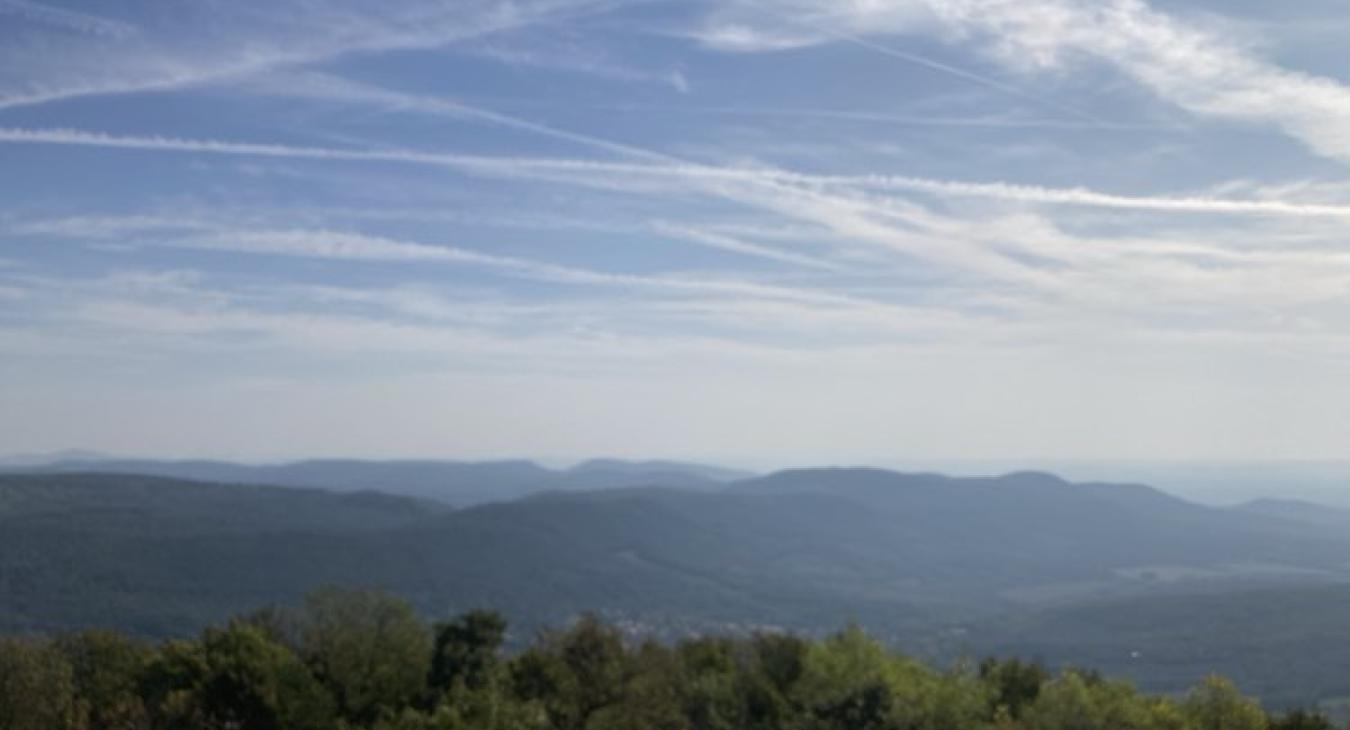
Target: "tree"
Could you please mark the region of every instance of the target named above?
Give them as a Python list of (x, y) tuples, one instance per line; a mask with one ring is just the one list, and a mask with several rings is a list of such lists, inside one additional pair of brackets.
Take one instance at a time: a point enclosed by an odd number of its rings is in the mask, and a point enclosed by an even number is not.
[(532, 648), (517, 658), (512, 667), (512, 683), (520, 699), (539, 702), (553, 726), (562, 730), (582, 730), (599, 711), (621, 702), (626, 684), (627, 666), (622, 639), (614, 628), (606, 625), (593, 615), (584, 615), (566, 632), (545, 632)]
[(1270, 718), (1269, 724), (1270, 730), (1334, 730), (1335, 726), (1326, 715), (1316, 712), (1308, 711), (1300, 708), (1288, 711), (1278, 716)]
[(1183, 704), (1184, 713), (1197, 730), (1268, 730), (1268, 717), (1256, 702), (1243, 696), (1231, 681), (1216, 675), (1210, 675), (1190, 690)]
[(1068, 670), (1052, 681), (1043, 685), (1035, 702), (1023, 709), (1022, 725), (1029, 730), (1142, 730), (1159, 727), (1157, 709), (1128, 684), (1104, 681), (1094, 675), (1087, 675), (1076, 670)]
[(992, 689), (992, 717), (1001, 707), (1011, 719), (1020, 719), (1023, 708), (1035, 701), (1040, 693), (1041, 687), (1049, 678), (1049, 673), (1039, 662), (1024, 662), (1015, 658), (1001, 661), (992, 657), (981, 662), (979, 668), (979, 678)]
[(890, 657), (881, 645), (857, 626), (852, 626), (812, 646), (805, 657), (805, 663), (797, 694), (813, 720), (810, 727), (844, 730), (868, 730), (884, 728), (893, 709)]
[(744, 725), (744, 711), (745, 699), (742, 693), (740, 664), (736, 655), (737, 646), (731, 639), (716, 637), (703, 637), (682, 641), (676, 652), (680, 666), (679, 689), (684, 713), (695, 727), (708, 730), (740, 730)]
[(7, 637), (0, 639), (0, 730), (77, 730), (84, 725), (76, 701), (74, 673), (70, 664), (49, 642), (40, 639)]
[(141, 681), (155, 654), (152, 647), (112, 631), (90, 630), (59, 638), (55, 646), (71, 665), (77, 698), (89, 726), (101, 730), (137, 730), (147, 727), (149, 716), (140, 695)]
[(213, 728), (249, 730), (324, 730), (333, 726), (332, 700), (306, 666), (287, 648), (270, 639), (259, 627), (235, 620), (225, 627), (207, 629), (199, 642), (169, 642), (147, 671), (152, 710), (162, 728)]
[(499, 657), (506, 622), (496, 613), (475, 610), (438, 625), (433, 636), (404, 602), (373, 591), (327, 591), (313, 594), (302, 612), (268, 611), (205, 630), (197, 639), (169, 641), (156, 648), (111, 632), (89, 631), (56, 639), (0, 638), (0, 730), (1332, 730), (1326, 716), (1298, 710), (1271, 718), (1227, 680), (1209, 676), (1180, 700), (1141, 694), (1130, 685), (1074, 668), (1050, 678), (1038, 664), (993, 660), (938, 669), (891, 650), (855, 626), (819, 641), (786, 635), (689, 638), (672, 645), (650, 639), (637, 646), (626, 644), (619, 630), (588, 614), (564, 631), (543, 631), (526, 651), (512, 658)]
[(800, 709), (791, 699), (794, 690), (804, 671), (808, 642), (802, 638), (788, 634), (763, 633), (754, 635), (749, 641), (745, 663), (741, 673), (740, 690), (744, 704), (742, 722), (746, 730), (777, 730), (791, 724), (792, 718), (800, 713)]
[(457, 682), (462, 682), (468, 689), (482, 689), (491, 679), (498, 659), (497, 655), (506, 633), (506, 620), (496, 611), (476, 610), (436, 626), (429, 683), (434, 692), (444, 692)]
[(429, 632), (407, 601), (377, 591), (328, 588), (316, 591), (307, 598), (302, 624), (303, 657), (319, 679), (332, 693), (343, 716), (357, 723), (368, 724), (380, 717), (410, 705), (424, 696), (432, 647)]
[(636, 651), (627, 653), (624, 686), (620, 700), (597, 711), (587, 724), (588, 730), (689, 730), (692, 726), (684, 711), (680, 696), (680, 663), (669, 648), (654, 641), (646, 641)]

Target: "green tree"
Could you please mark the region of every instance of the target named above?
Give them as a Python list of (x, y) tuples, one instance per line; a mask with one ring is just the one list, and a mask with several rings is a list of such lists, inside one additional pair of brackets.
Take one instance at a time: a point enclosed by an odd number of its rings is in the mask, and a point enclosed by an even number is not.
[(47, 641), (34, 638), (0, 637), (0, 730), (78, 730), (85, 725), (77, 704), (74, 672), (69, 661)]
[(880, 644), (855, 625), (811, 646), (806, 655), (801, 679), (798, 685), (797, 696), (809, 714), (811, 728), (836, 728), (840, 730), (867, 730), (885, 728), (894, 706), (891, 688), (891, 658)]
[(207, 628), (199, 642), (170, 642), (147, 670), (147, 687), (159, 728), (213, 728), (247, 730), (327, 730), (333, 723), (332, 700), (306, 666), (287, 648), (270, 639), (259, 627), (235, 620), (223, 628)]
[(376, 591), (327, 588), (314, 592), (307, 598), (301, 632), (304, 658), (319, 679), (332, 693), (343, 716), (357, 723), (368, 724), (380, 717), (408, 707), (424, 696), (432, 649), (430, 633), (407, 601)]
[(1050, 677), (1046, 669), (1038, 662), (1024, 662), (1016, 658), (1005, 660), (987, 658), (979, 664), (979, 678), (990, 687), (992, 694), (991, 717), (999, 712), (1000, 707), (1012, 719), (1020, 718), (1023, 708), (1035, 701), (1039, 695), (1041, 687)]
[(1196, 730), (1268, 730), (1268, 720), (1258, 703), (1241, 695), (1235, 685), (1228, 679), (1212, 674), (1189, 691), (1183, 703), (1183, 711)]
[(591, 730), (688, 730), (691, 726), (683, 711), (678, 689), (680, 681), (680, 665), (671, 649), (654, 641), (646, 641), (636, 651), (627, 653), (622, 696), (618, 701), (597, 711), (586, 726)]
[(704, 730), (740, 730), (744, 724), (744, 709), (745, 701), (740, 684), (742, 674), (735, 641), (714, 636), (684, 640), (676, 649), (680, 667), (679, 688), (683, 712), (694, 726)]
[(468, 689), (483, 689), (493, 677), (500, 648), (505, 638), (507, 622), (499, 613), (492, 611), (476, 610), (436, 626), (429, 683), (434, 693), (448, 690), (457, 682), (462, 682)]
[(537, 702), (543, 709), (553, 727), (563, 730), (583, 730), (601, 710), (619, 704), (623, 699), (628, 669), (622, 638), (614, 628), (606, 625), (592, 614), (582, 616), (568, 631), (543, 633), (531, 649), (517, 658), (512, 667), (512, 683), (518, 696), (525, 701)]
[(112, 631), (102, 630), (89, 630), (59, 638), (55, 646), (71, 665), (79, 705), (90, 727), (102, 730), (138, 730), (148, 726), (149, 716), (140, 695), (141, 681), (155, 655), (154, 648)]
[(791, 700), (796, 684), (801, 678), (804, 671), (808, 642), (799, 637), (788, 634), (756, 634), (749, 639), (740, 683), (744, 706), (742, 723), (747, 730), (779, 730), (792, 725), (800, 710)]
[(1308, 711), (1300, 708), (1285, 712), (1277, 716), (1270, 718), (1269, 725), (1270, 730), (1334, 730), (1335, 726), (1327, 716), (1318, 712)]
[(1227, 680), (1209, 676), (1180, 700), (1142, 694), (1126, 683), (1107, 680), (1094, 671), (1069, 669), (1052, 678), (1039, 665), (1009, 659), (938, 669), (887, 648), (855, 626), (819, 641), (774, 634), (686, 639), (673, 646), (650, 640), (631, 648), (616, 628), (586, 615), (565, 631), (543, 631), (526, 651), (510, 659), (499, 656), (506, 622), (494, 612), (476, 611), (453, 618), (429, 632), (405, 602), (375, 592), (327, 590), (311, 595), (303, 611), (271, 610), (205, 630), (196, 641), (169, 641), (156, 648), (110, 632), (90, 631), (56, 639), (0, 638), (0, 730), (1331, 730), (1325, 716), (1298, 710), (1271, 718)]
[(1172, 703), (1142, 696), (1128, 683), (1103, 680), (1098, 674), (1068, 669), (1053, 680), (1043, 685), (1035, 702), (1023, 709), (1022, 725), (1029, 730), (1179, 730), (1184, 724), (1182, 715)]

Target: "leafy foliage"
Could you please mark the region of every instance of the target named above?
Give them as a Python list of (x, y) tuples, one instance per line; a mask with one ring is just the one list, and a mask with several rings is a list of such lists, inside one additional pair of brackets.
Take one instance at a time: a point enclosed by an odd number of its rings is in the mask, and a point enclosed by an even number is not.
[(429, 628), (403, 600), (376, 592), (328, 588), (313, 593), (300, 609), (257, 612), (207, 629), (194, 640), (172, 640), (154, 647), (111, 632), (93, 631), (51, 638), (0, 638), (0, 730), (321, 730), (945, 730), (1331, 730), (1327, 717), (1301, 710), (1271, 717), (1224, 678), (1206, 677), (1181, 699), (1142, 694), (1128, 684), (1076, 669), (1053, 675), (1038, 664), (994, 659), (940, 669), (888, 649), (855, 625), (820, 641), (774, 632), (740, 637), (698, 636), (670, 644), (632, 641), (617, 627), (588, 614), (565, 629), (544, 631), (524, 650), (510, 657), (501, 650), (507, 627), (500, 614), (472, 610)]

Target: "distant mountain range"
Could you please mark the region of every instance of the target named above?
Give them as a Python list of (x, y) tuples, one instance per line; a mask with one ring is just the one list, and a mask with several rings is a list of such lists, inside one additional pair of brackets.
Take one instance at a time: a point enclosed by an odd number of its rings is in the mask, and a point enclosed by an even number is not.
[(11, 469), (25, 469), (45, 467), (64, 461), (79, 462), (89, 462), (106, 460), (110, 457), (98, 452), (86, 450), (72, 449), (55, 452), (15, 454), (0, 457), (0, 468)]
[[(1141, 680), (1169, 683), (1178, 673), (1210, 668), (1258, 680), (1291, 702), (1302, 697), (1281, 683), (1278, 666), (1254, 668), (1213, 642), (1259, 628), (1260, 612), (1239, 613), (1222, 632), (1202, 628), (1221, 596), (1311, 596), (1291, 605), (1324, 617), (1307, 625), (1325, 628), (1329, 602), (1350, 597), (1350, 532), (1332, 510), (1265, 501), (1228, 509), (1196, 505), (1141, 485), (1075, 484), (1041, 472), (968, 479), (867, 469), (806, 469), (747, 478), (691, 465), (600, 461), (556, 471), (525, 462), (488, 463), (315, 461), (267, 468), (206, 462), (97, 462), (100, 473), (79, 472), (80, 463), (62, 463), (34, 472), (0, 475), (0, 631), (53, 631), (103, 623), (157, 637), (186, 633), (230, 614), (297, 598), (319, 584), (382, 586), (406, 596), (431, 614), (491, 605), (508, 613), (521, 633), (595, 609), (637, 630), (663, 635), (772, 626), (812, 631), (855, 620), (914, 651), (935, 656), (1004, 649), (1070, 661), (1087, 652), (1096, 664), (1115, 651)], [(1152, 665), (1158, 626), (1128, 622), (1134, 606), (1177, 606), (1168, 626), (1180, 631), (1192, 621), (1187, 664), (1162, 651)], [(130, 472), (139, 468), (177, 475), (213, 476), (217, 484)], [(1350, 689), (1350, 672), (1317, 690)], [(305, 488), (258, 485), (268, 478)], [(1095, 615), (1107, 633), (1091, 636)], [(325, 479), (335, 490), (309, 488)]]
[(310, 460), (270, 465), (251, 465), (220, 461), (192, 460), (113, 459), (80, 452), (68, 452), (55, 455), (26, 457), (13, 463), (0, 462), (0, 470), (64, 473), (92, 472), (146, 475), (229, 484), (246, 484), (328, 489), (338, 491), (373, 491), (430, 499), (458, 506), (513, 500), (537, 492), (590, 490), (629, 486), (656, 485), (695, 489), (713, 489), (728, 481), (747, 478), (752, 474), (715, 466), (669, 461), (626, 461), (614, 459), (593, 459), (567, 469), (550, 469), (526, 460), (471, 462), (432, 460), (364, 460), (342, 459)]

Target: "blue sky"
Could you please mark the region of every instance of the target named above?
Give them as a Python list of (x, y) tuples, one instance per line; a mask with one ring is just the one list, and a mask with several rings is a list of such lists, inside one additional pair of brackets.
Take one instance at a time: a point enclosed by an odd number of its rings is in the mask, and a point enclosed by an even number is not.
[(963, 459), (1311, 459), (1340, 457), (1350, 422), (1350, 256), (1345, 233), (1350, 215), (1350, 13), (1340, 1), (854, 0), (322, 2), (0, 2), (0, 452), (84, 447), (128, 454), (267, 459), (314, 455), (573, 458), (596, 455), (702, 458), (763, 465)]

